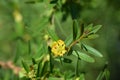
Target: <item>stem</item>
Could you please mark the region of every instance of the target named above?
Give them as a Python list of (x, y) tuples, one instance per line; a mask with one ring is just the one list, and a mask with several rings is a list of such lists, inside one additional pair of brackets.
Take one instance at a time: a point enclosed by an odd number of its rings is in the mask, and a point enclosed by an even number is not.
[(79, 58), (77, 58), (76, 69), (76, 76), (78, 76), (78, 64)]
[(52, 56), (50, 54), (50, 71), (52, 74), (53, 70), (53, 65), (52, 60)]
[(68, 52), (69, 51), (71, 47), (80, 41), (85, 35), (84, 33), (81, 37), (80, 35), (80, 38), (72, 42), (68, 48)]
[(49, 46), (48, 49), (50, 57), (50, 71), (52, 74), (53, 70), (53, 62), (52, 64), (53, 60), (51, 53), (51, 48)]
[(60, 62), (63, 67), (63, 65), (62, 60), (60, 56), (59, 60), (60, 58)]
[(76, 78), (78, 75), (78, 71), (79, 63), (78, 65), (79, 60), (79, 56), (77, 52), (76, 53), (78, 56), (76, 66), (76, 70), (75, 68), (76, 74)]

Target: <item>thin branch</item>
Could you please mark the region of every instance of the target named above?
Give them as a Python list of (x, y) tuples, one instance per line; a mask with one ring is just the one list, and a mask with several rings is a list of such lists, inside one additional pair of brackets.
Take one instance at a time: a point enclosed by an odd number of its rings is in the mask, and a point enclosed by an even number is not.
[(68, 52), (70, 50), (72, 46), (79, 42), (79, 41), (85, 37), (85, 35), (84, 33), (81, 37), (80, 35), (80, 38), (72, 42), (68, 48)]
[(12, 61), (5, 62), (1, 61), (0, 60), (0, 65), (2, 68), (9, 69), (13, 69), (11, 70), (15, 73), (14, 74), (18, 75), (19, 71), (20, 73), (21, 68), (17, 66), (14, 65)]

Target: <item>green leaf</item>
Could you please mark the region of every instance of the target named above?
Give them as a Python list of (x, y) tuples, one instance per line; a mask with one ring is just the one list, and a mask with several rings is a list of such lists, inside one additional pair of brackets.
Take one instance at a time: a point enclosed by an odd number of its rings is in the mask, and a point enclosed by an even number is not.
[(98, 57), (103, 57), (103, 55), (98, 51), (92, 47), (84, 44), (84, 45), (87, 49), (89, 53)]
[(90, 34), (92, 35), (88, 35), (87, 38), (90, 39), (94, 39), (99, 37), (99, 35), (97, 34)]
[(103, 80), (103, 78), (107, 78), (104, 80), (110, 80), (110, 73), (108, 69), (106, 68), (107, 69), (102, 70), (99, 74), (96, 80)]
[(79, 80), (85, 80), (85, 75), (82, 73), (79, 78)]
[(76, 40), (78, 31), (77, 27), (78, 29), (78, 24), (77, 20), (73, 20), (73, 40)]
[(53, 68), (53, 60), (51, 52), (51, 47), (48, 46), (48, 52), (50, 56), (50, 71), (52, 74)]
[(41, 70), (41, 74), (40, 72), (41, 76), (45, 75), (48, 69), (48, 64), (49, 62), (47, 60), (46, 63), (45, 61)]
[(32, 60), (33, 65), (36, 64), (36, 61), (33, 57)]
[(95, 33), (103, 26), (101, 25), (97, 25), (93, 27), (91, 32), (89, 33)]
[(86, 27), (85, 32), (86, 30), (91, 31), (93, 28), (93, 24), (90, 24)]
[(89, 35), (92, 30), (93, 26), (93, 24), (90, 24), (85, 28), (84, 33), (85, 34), (87, 35), (85, 36)]
[(96, 80), (102, 80), (104, 76), (103, 71), (101, 71), (98, 76)]
[(87, 35), (91, 34), (95, 34), (102, 26), (103, 25), (97, 25), (93, 27), (93, 24), (89, 24), (85, 30), (84, 33), (89, 34)]
[(27, 64), (22, 60), (22, 64), (24, 68), (27, 73), (29, 72), (29, 68)]
[(53, 40), (57, 41), (59, 39), (54, 30), (48, 29), (48, 33)]
[(71, 34), (66, 38), (65, 42), (66, 46), (69, 46), (71, 43), (73, 39), (72, 38), (72, 34)]
[(105, 69), (104, 73), (106, 80), (109, 80), (110, 78), (110, 73), (108, 69)]
[[(91, 57), (92, 57), (82, 52), (79, 51), (73, 51), (73, 55), (74, 55), (80, 58), (81, 60), (84, 60), (84, 61), (92, 63), (95, 62), (94, 58)], [(78, 52), (76, 53), (76, 52)], [(78, 55), (77, 54), (78, 53)], [(79, 56), (78, 56), (79, 55)]]
[(81, 34), (80, 34), (81, 36), (84, 32), (84, 24), (81, 24), (81, 31), (80, 29)]
[(36, 76), (39, 77), (40, 77), (41, 73), (40, 75), (41, 71), (41, 69), (42, 63), (41, 65), (42, 61), (41, 61), (38, 63), (37, 72)]
[(84, 51), (88, 51), (86, 47), (81, 43), (81, 49), (86, 50)]

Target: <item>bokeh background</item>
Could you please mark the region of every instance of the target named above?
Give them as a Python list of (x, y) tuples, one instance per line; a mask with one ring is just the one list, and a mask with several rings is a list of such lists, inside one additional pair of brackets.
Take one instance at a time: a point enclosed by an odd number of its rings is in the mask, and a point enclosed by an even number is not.
[[(50, 26), (51, 28), (51, 23), (49, 22), (51, 15), (51, 13), (55, 4), (50, 4), (50, 0), (36, 0), (29, 2), (29, 0), (0, 0), (0, 61), (5, 61), (3, 62), (12, 61), (16, 66), (21, 66), (21, 59), (29, 59), (29, 57), (33, 56), (34, 53), (40, 53), (41, 46), (42, 47), (44, 47), (45, 40), (45, 36), (47, 33), (47, 28), (48, 30)], [(97, 69), (97, 71), (101, 70), (105, 62), (108, 62), (108, 66), (110, 70), (110, 80), (120, 80), (120, 76), (119, 78), (120, 72), (120, 0), (75, 0), (75, 4), (74, 2), (73, 4), (75, 11), (75, 13), (71, 13), (71, 9), (70, 11), (68, 7), (70, 5), (69, 0), (66, 0), (68, 1), (68, 3), (62, 2), (65, 4), (61, 5), (57, 4), (58, 8), (55, 12), (55, 17), (54, 21), (55, 27), (56, 32), (59, 37), (64, 40), (72, 31), (72, 18), (75, 18), (79, 16), (80, 22), (82, 22), (86, 24), (92, 23), (96, 25), (98, 24), (102, 25), (102, 27), (99, 32), (99, 38), (90, 41), (90, 43), (104, 55), (104, 58), (98, 58), (96, 64), (95, 62), (94, 67), (92, 65), (94, 64), (88, 64), (93, 67), (93, 69), (89, 68), (87, 68), (88, 72), (90, 71), (89, 75), (87, 80), (94, 80), (97, 75), (95, 70)], [(11, 70), (6, 69), (2, 69), (2, 66), (0, 69), (0, 80), (9, 80), (10, 76), (12, 80), (14, 80), (15, 76), (11, 71)], [(16, 79), (17, 80), (17, 76)]]

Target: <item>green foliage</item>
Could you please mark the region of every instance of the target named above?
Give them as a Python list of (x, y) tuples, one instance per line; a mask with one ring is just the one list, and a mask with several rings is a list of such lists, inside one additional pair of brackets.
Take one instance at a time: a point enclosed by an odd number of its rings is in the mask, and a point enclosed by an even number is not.
[(48, 33), (50, 36), (52, 40), (57, 41), (59, 39), (53, 30), (49, 30), (48, 28)]
[[(88, 1), (89, 0), (29, 0), (15, 0), (7, 1), (1, 0), (0, 3), (0, 12), (2, 12), (2, 15), (0, 15), (0, 27), (1, 25), (0, 34), (0, 45), (1, 43), (0, 52), (0, 58), (5, 61), (11, 59), (14, 63), (16, 65), (21, 68), (20, 72), (18, 74), (20, 75), (13, 75), (13, 78), (11, 78), (11, 75), (14, 74), (14, 70), (13, 73), (10, 67), (10, 71), (6, 72), (1, 68), (0, 74), (0, 78), (4, 80), (20, 80), (18, 79), (25, 80), (70, 80), (94, 80), (97, 76), (96, 80), (103, 80), (101, 79), (109, 80), (110, 74), (109, 69), (105, 67), (103, 70), (99, 71), (101, 69), (105, 59), (103, 61), (103, 53), (106, 50), (102, 51), (104, 48), (99, 48), (97, 43), (93, 43), (95, 40), (95, 42), (100, 41), (102, 45), (107, 42), (103, 42), (99, 39), (95, 39), (99, 37), (100, 36), (96, 33), (102, 28), (103, 29), (106, 27), (99, 25), (93, 25), (93, 23), (95, 24), (101, 24), (101, 22), (97, 22), (97, 17), (99, 20), (99, 17), (100, 13), (94, 10), (101, 10), (104, 5), (99, 3), (103, 1), (92, 0)], [(52, 52), (52, 42), (57, 41), (62, 39), (65, 44), (65, 51), (66, 51), (64, 55), (55, 57), (53, 53)], [(88, 44), (93, 44), (94, 48), (90, 45)], [(5, 21), (1, 19), (4, 17)], [(98, 50), (95, 49), (100, 49), (100, 53)], [(93, 13), (89, 12), (93, 10)], [(91, 22), (92, 22), (92, 24), (87, 24)], [(92, 71), (91, 72), (92, 69), (97, 71)], [(96, 12), (99, 14), (97, 16)], [(16, 18), (20, 18), (20, 20), (18, 19)], [(60, 44), (58, 44), (58, 48)], [(100, 74), (96, 75), (96, 73)], [(95, 16), (95, 19), (91, 19), (94, 18)], [(103, 35), (105, 34), (104, 32)]]
[(29, 68), (30, 67), (26, 64), (28, 63), (26, 63), (23, 61), (22, 60), (22, 64), (24, 68), (27, 73), (30, 71)]
[(69, 46), (73, 40), (73, 35), (71, 33), (65, 40), (66, 47), (67, 46)]
[(79, 80), (85, 80), (85, 78), (84, 74), (81, 74)]
[(106, 80), (110, 80), (110, 73), (108, 69), (106, 68), (102, 70), (99, 74), (96, 80), (100, 80), (105, 79)]
[(73, 20), (73, 40), (76, 40), (78, 32), (78, 24), (76, 20)]
[[(87, 55), (84, 53), (77, 51), (75, 52), (73, 52), (73, 55), (78, 56), (79, 54), (80, 61), (81, 60), (83, 60), (87, 62), (91, 62), (91, 63), (95, 62), (94, 58), (93, 58), (88, 55)], [(77, 54), (78, 54), (78, 55), (74, 55)]]
[(99, 57), (103, 57), (103, 55), (98, 51), (90, 46), (86, 45), (84, 45), (89, 53), (90, 53), (94, 55)]

